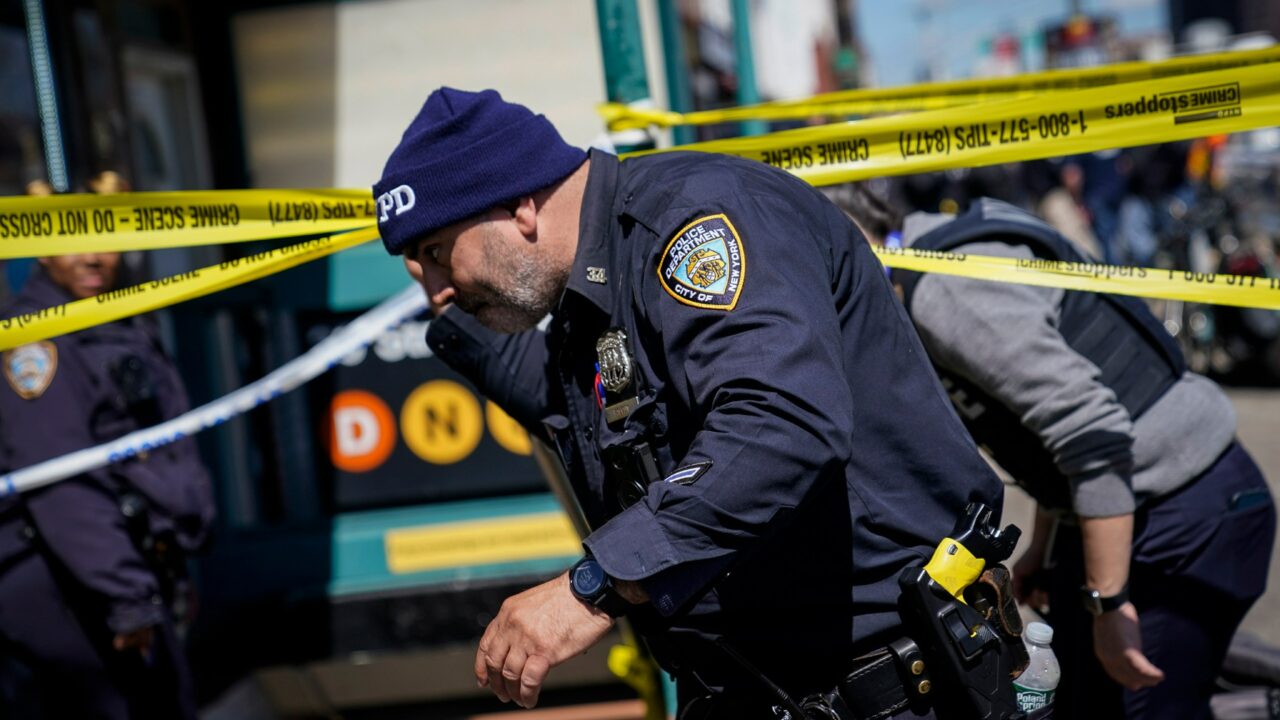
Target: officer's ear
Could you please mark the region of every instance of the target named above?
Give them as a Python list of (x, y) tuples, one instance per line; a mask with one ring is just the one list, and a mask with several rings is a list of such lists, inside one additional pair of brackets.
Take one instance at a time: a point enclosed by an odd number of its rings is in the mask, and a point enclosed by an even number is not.
[(525, 196), (513, 202), (507, 207), (519, 232), (526, 237), (531, 237), (536, 234), (537, 226), (537, 216), (538, 208), (534, 196)]

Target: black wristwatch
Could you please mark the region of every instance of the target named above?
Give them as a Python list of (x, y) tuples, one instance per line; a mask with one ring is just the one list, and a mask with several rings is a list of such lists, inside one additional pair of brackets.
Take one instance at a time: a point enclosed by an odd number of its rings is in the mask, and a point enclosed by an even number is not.
[(580, 600), (596, 607), (615, 618), (624, 614), (629, 604), (615, 590), (611, 579), (597, 561), (588, 554), (573, 565), (569, 572), (570, 591)]
[(1081, 595), (1084, 607), (1090, 614), (1096, 617), (1120, 607), (1129, 601), (1129, 591), (1127, 583), (1118, 593), (1105, 597), (1098, 591), (1088, 587), (1081, 587)]

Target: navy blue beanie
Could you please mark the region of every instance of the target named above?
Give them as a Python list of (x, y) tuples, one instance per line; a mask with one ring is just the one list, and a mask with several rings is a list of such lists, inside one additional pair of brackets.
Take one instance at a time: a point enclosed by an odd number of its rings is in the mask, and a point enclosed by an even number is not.
[(431, 94), (387, 161), (380, 181), (372, 187), (377, 206), (379, 230), (388, 253), (400, 255), (411, 241), (449, 225), (543, 189), (567, 177), (587, 159), (585, 151), (567, 144), (544, 115), (536, 115), (524, 106), (504, 101), (494, 89), (476, 93), (442, 87)]

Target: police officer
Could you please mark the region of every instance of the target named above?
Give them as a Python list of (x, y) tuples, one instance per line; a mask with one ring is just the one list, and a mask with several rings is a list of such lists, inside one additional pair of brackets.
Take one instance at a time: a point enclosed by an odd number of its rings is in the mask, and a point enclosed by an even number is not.
[[(1230, 639), (1247, 610), (1264, 590), (1277, 519), (1263, 474), (1235, 438), (1236, 420), (1230, 401), (1212, 381), (1188, 371), (1178, 347), (1142, 302), (1134, 298), (895, 271), (906, 306), (955, 405), (976, 440), (1039, 502), (1032, 544), (1013, 569), (1024, 599), (1046, 578), (1055, 649), (1063, 670), (1055, 708), (1056, 717), (1210, 718), (1208, 699)], [(912, 213), (903, 223), (883, 197), (861, 185), (841, 187), (836, 198), (873, 240), (901, 227), (903, 244), (919, 249), (1035, 260), (1091, 262), (1081, 251), (1041, 220), (1003, 202), (982, 198), (961, 216)]]
[[(185, 439), (123, 462), (0, 502), (0, 657), (0, 700), (16, 718), (195, 718), (191, 681), (168, 604), (184, 592), (183, 553), (202, 544), (214, 515), (209, 482), (192, 440)], [(0, 383), (0, 473), (109, 441), (187, 411), (187, 395), (174, 365), (161, 348), (154, 326), (146, 318), (134, 318), (15, 348), (0, 355), (5, 382)], [(120, 260), (118, 252), (45, 258), (4, 314), (8, 317), (98, 295), (114, 287)]]
[[(775, 685), (794, 699), (835, 689), (853, 709), (840, 717), (933, 716), (917, 687), (909, 696), (887, 647), (906, 633), (896, 608), (898, 571), (922, 563), (972, 500), (999, 507), (1002, 489), (950, 409), (916, 337), (875, 260), (848, 219), (807, 184), (763, 164), (708, 154), (672, 153), (628, 160), (568, 146), (546, 119), (489, 91), (475, 93), (443, 88), (431, 94), (390, 158), (375, 191), (383, 240), (422, 284), (439, 315), (428, 331), (429, 346), (532, 431), (550, 439), (558, 450), (593, 531), (584, 543), (586, 555), (570, 572), (508, 599), (479, 642), (474, 671), (501, 700), (533, 707), (549, 670), (599, 641), (624, 612), (648, 640), (662, 664), (676, 674), (684, 717), (771, 718)], [(535, 326), (550, 313), (545, 332)]]

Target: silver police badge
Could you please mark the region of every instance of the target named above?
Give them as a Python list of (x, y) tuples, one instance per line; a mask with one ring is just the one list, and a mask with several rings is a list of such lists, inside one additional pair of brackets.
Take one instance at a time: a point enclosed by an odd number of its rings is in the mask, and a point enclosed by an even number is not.
[(608, 393), (618, 393), (631, 384), (633, 373), (632, 362), (627, 349), (627, 336), (623, 330), (618, 329), (605, 332), (598, 340), (596, 344), (601, 382)]

